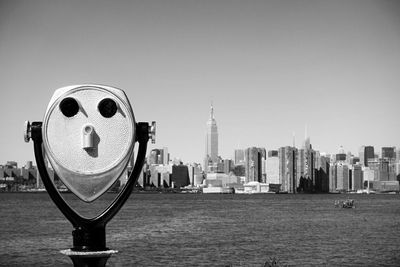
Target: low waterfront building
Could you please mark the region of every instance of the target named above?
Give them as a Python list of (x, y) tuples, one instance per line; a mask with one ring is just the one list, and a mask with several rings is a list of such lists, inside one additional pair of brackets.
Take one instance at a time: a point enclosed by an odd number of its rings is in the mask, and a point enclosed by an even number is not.
[(244, 193), (252, 194), (255, 193), (268, 193), (269, 191), (269, 185), (265, 183), (262, 183), (254, 181), (252, 182), (250, 182), (243, 185), (244, 191)]
[(399, 192), (400, 190), (399, 181), (372, 181), (370, 184), (370, 190), (383, 193), (388, 192)]
[(208, 194), (206, 193), (228, 194), (234, 193), (234, 189), (233, 188), (219, 187), (215, 187), (212, 186), (208, 187), (204, 187), (203, 189), (203, 193)]
[(205, 180), (205, 184), (208, 185), (225, 187), (229, 187), (233, 184), (237, 184), (239, 183), (239, 179), (237, 176), (232, 173), (231, 173), (228, 175), (224, 173), (208, 173), (206, 178)]

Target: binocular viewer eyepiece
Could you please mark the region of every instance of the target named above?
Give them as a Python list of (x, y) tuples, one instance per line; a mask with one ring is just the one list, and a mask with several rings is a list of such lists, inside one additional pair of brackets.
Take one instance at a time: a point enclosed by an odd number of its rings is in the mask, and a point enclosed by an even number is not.
[[(117, 252), (106, 247), (106, 233), (105, 229), (107, 222), (113, 218), (129, 197), (142, 170), (146, 154), (147, 144), (150, 138), (155, 143), (156, 123), (136, 122), (132, 108), (126, 95), (122, 90), (109, 86), (90, 84), (74, 86), (68, 86), (56, 90), (49, 103), (42, 123), (25, 121), (24, 140), (28, 142), (33, 139), (35, 156), (39, 172), (44, 185), (50, 197), (64, 215), (74, 226), (73, 235), (73, 248), (61, 252), (66, 255), (70, 256), (75, 266), (104, 266), (108, 258)], [(137, 141), (138, 149), (134, 166), (125, 185), (110, 205), (97, 216), (93, 218), (87, 218), (77, 213), (63, 198), (48, 175), (46, 157), (56, 173), (67, 188), (84, 202), (91, 202), (95, 200), (108, 190), (123, 174), (133, 154), (134, 146)]]
[[(91, 202), (108, 190), (122, 174), (126, 168), (133, 154), (134, 147), (139, 135), (143, 134), (137, 126), (132, 108), (126, 94), (120, 89), (108, 86), (91, 84), (68, 86), (56, 90), (48, 105), (41, 128), (44, 153), (55, 171), (67, 188), (85, 202)], [(147, 136), (154, 144), (156, 127), (153, 121), (147, 130)], [(31, 124), (26, 121), (24, 139), (28, 142), (31, 137)]]

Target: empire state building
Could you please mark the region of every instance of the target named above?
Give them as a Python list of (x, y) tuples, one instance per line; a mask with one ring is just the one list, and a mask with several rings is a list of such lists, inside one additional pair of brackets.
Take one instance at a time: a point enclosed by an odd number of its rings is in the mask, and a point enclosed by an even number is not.
[(205, 146), (206, 144), (205, 151), (205, 168), (207, 171), (209, 165), (213, 165), (217, 163), (218, 157), (218, 134), (217, 125), (216, 121), (214, 117), (214, 111), (213, 106), (211, 103), (210, 116), (208, 122), (207, 120), (206, 129), (206, 141)]

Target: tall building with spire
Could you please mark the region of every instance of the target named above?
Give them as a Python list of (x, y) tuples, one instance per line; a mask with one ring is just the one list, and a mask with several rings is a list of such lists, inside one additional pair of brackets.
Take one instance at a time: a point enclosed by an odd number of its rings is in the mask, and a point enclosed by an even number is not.
[(303, 147), (306, 151), (311, 149), (310, 138), (308, 135), (307, 128), (307, 123), (305, 126), (305, 138)]
[(207, 121), (206, 128), (206, 132), (205, 153), (205, 159), (204, 168), (207, 172), (209, 170), (208, 166), (212, 166), (216, 164), (218, 161), (218, 132), (217, 125), (216, 121), (214, 117), (214, 111), (213, 104), (211, 104), (209, 121)]
[(307, 125), (305, 125), (305, 137), (304, 142), (302, 148), (298, 150), (297, 163), (297, 187), (300, 187), (300, 190), (312, 191), (315, 186), (315, 174), (316, 152), (313, 150), (307, 130)]

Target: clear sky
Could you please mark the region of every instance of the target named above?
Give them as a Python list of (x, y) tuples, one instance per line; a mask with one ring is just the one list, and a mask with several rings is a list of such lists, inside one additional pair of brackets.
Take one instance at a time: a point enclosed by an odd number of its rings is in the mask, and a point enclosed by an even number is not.
[(158, 121), (157, 143), (149, 148), (167, 146), (172, 157), (179, 157), (185, 162), (202, 162), (205, 151), (205, 134), (210, 105), (212, 100), (219, 131), (219, 154), (224, 158), (231, 158), (235, 147), (262, 146), (268, 150), (292, 144), (292, 133), (296, 132), (296, 145), (300, 146), (304, 139), (304, 129), (306, 124), (314, 148), (322, 152), (337, 153), (339, 146), (358, 155), (360, 145), (374, 145), (377, 151), (383, 146), (400, 146), (400, 1), (378, 0), (308, 1), (304, 0), (284, 1), (185, 0), (181, 1), (77, 1), (59, 0), (37, 1), (0, 0), (0, 87), (1, 92), (0, 165), (11, 159), (23, 164), (26, 160), (34, 160), (32, 143), (23, 143), (23, 124), (24, 120), (41, 121), (48, 103), (55, 89), (68, 85), (84, 83), (97, 83), (115, 86), (125, 90), (133, 106), (137, 121)]

